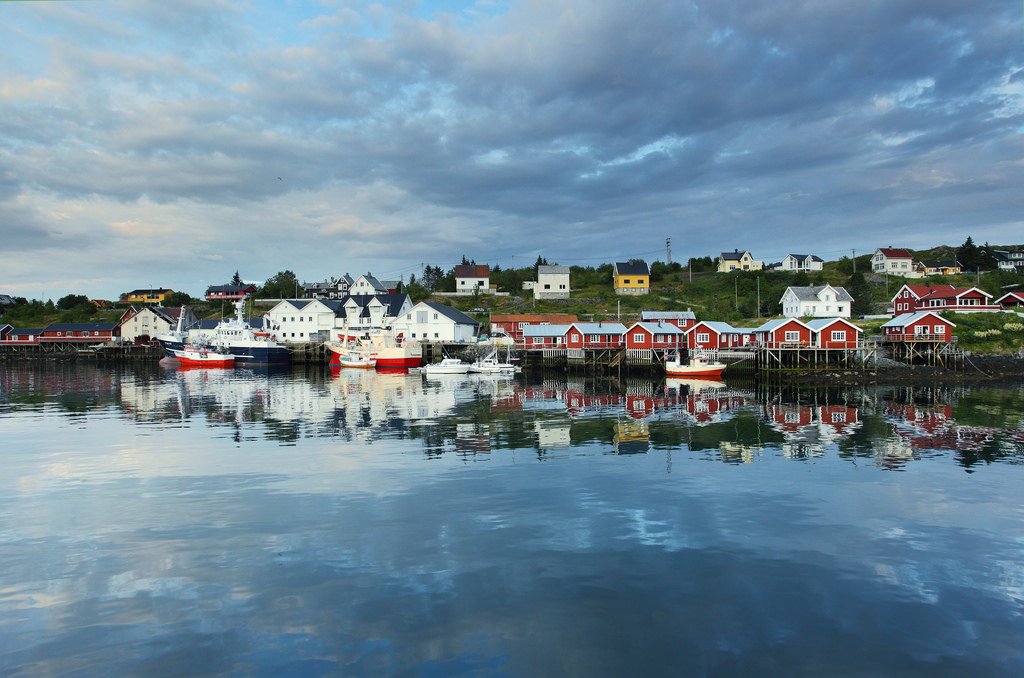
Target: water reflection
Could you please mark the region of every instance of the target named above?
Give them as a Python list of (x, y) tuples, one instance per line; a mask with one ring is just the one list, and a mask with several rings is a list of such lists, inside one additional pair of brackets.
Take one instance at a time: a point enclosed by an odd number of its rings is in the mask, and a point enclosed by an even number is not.
[(0, 675), (193, 675), (232, 673), (360, 675), (706, 675), (710, 674), (1015, 675), (1024, 669), (1020, 648), (1024, 603), (1024, 518), (1019, 505), (1024, 399), (1021, 386), (738, 388), (731, 384), (553, 378), (536, 381), (303, 369), (270, 372), (0, 365), (0, 414), (5, 470), (0, 487)]
[(600, 446), (604, 452), (618, 454), (648, 453), (654, 450), (687, 449), (707, 459), (746, 464), (771, 454), (794, 460), (811, 460), (831, 453), (845, 459), (870, 459), (881, 468), (899, 470), (914, 460), (944, 452), (968, 469), (985, 462), (1020, 463), (1024, 455), (1024, 397), (1019, 386), (883, 386), (828, 388), (789, 387), (735, 388), (723, 382), (630, 380), (622, 383), (610, 380), (552, 378), (534, 382), (486, 375), (443, 375), (429, 378), (417, 373), (319, 369), (271, 371), (152, 368), (114, 369), (59, 364), (2, 370), (0, 415), (53, 406), (73, 417), (114, 406), (133, 422), (145, 426), (202, 426), (236, 441), (266, 439), (290, 446), (302, 438), (328, 437), (369, 442), (396, 438), (420, 440), (427, 456), (454, 453), (466, 459), (504, 449), (534, 449), (539, 459), (584, 444)]

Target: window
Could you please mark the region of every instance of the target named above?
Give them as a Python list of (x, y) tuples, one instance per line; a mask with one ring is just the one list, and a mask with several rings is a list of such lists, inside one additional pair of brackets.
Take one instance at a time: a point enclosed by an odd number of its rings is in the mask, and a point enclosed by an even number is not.
[(919, 325), (915, 327), (915, 335), (923, 335), (927, 334), (928, 329), (928, 325)]
[(563, 290), (567, 288), (566, 287), (564, 284), (560, 284), (558, 288)]
[(549, 284), (545, 284), (544, 287), (545, 290), (547, 290), (551, 288), (551, 285)]
[(625, 284), (631, 284), (631, 280), (629, 279), (624, 279), (623, 282)]
[(934, 334), (939, 335), (944, 335), (945, 333), (946, 327), (943, 325), (935, 325), (934, 328)]
[(710, 333), (698, 333), (696, 336), (696, 342), (701, 343), (708, 343), (710, 340)]
[(438, 320), (438, 315), (439, 314), (435, 313), (433, 315), (433, 320)]
[(417, 336), (415, 332), (411, 333), (411, 338), (415, 339)]
[(785, 331), (785, 342), (799, 342), (799, 331)]
[(577, 343), (580, 341), (580, 335), (574, 333), (574, 334), (570, 335), (570, 341)]
[(435, 339), (439, 337), (439, 334), (435, 332), (434, 335), (434, 337)]
[(633, 336), (634, 343), (645, 343), (645, 336), (643, 332), (635, 332)]
[(831, 332), (831, 341), (846, 341), (846, 332), (842, 330), (835, 330)]
[(832, 423), (842, 423), (846, 422), (847, 418), (845, 411), (841, 411), (837, 412), (831, 412), (831, 419)]

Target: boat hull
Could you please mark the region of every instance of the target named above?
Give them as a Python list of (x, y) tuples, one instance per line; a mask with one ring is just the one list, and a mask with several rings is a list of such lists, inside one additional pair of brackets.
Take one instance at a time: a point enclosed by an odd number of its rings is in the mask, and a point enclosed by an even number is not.
[[(377, 369), (405, 369), (419, 367), (422, 363), (422, 355), (419, 346), (411, 347), (399, 346), (395, 347), (383, 347), (369, 350), (368, 357), (373, 360)], [(349, 347), (329, 343), (325, 344), (329, 353), (329, 366), (344, 366), (345, 356), (353, 350)]]
[[(256, 346), (234, 345), (228, 344), (224, 349), (235, 356), (235, 365), (246, 365), (285, 364), (290, 362), (291, 358), (290, 350), (281, 346)], [(184, 347), (184, 342), (170, 339), (159, 339), (167, 357), (176, 358), (175, 351), (181, 351)]]
[(701, 368), (689, 368), (685, 365), (680, 368), (674, 369), (666, 368), (666, 375), (670, 377), (687, 378), (716, 379), (720, 379), (726, 367), (714, 368), (707, 367)]

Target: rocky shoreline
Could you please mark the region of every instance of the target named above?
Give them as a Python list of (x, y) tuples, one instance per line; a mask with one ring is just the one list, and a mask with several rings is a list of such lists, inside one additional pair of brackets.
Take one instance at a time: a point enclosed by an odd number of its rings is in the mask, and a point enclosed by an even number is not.
[(898, 383), (928, 381), (961, 382), (990, 381), (1024, 381), (1024, 355), (974, 355), (967, 358), (963, 369), (953, 370), (944, 367), (921, 365), (910, 365), (889, 360), (882, 360), (877, 371), (867, 372), (828, 370), (824, 371), (795, 371), (786, 373), (786, 379), (795, 383), (829, 385), (879, 383)]

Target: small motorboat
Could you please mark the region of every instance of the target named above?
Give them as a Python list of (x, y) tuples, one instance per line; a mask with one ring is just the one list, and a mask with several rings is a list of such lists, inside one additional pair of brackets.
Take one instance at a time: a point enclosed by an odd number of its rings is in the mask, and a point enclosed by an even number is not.
[(233, 367), (236, 359), (235, 355), (204, 346), (199, 346), (186, 344), (180, 349), (173, 349), (174, 355), (181, 365), (192, 367), (208, 367), (221, 368)]
[(344, 368), (371, 369), (376, 366), (376, 360), (366, 355), (362, 355), (355, 351), (351, 351), (345, 354), (338, 354), (337, 359), (338, 364)]
[(471, 365), (457, 358), (443, 358), (440, 362), (429, 364), (423, 367), (423, 371), (426, 375), (451, 374), (468, 374)]
[(673, 359), (667, 360), (665, 364), (667, 376), (676, 377), (711, 379), (719, 380), (727, 366), (723, 363), (718, 362), (705, 355), (698, 354), (693, 356), (687, 363), (681, 363), (678, 353)]
[(469, 372), (491, 374), (513, 374), (521, 369), (509, 362), (500, 362), (497, 357), (496, 351), (492, 351), (489, 355), (475, 361), (469, 366)]

